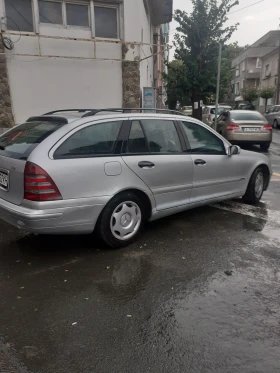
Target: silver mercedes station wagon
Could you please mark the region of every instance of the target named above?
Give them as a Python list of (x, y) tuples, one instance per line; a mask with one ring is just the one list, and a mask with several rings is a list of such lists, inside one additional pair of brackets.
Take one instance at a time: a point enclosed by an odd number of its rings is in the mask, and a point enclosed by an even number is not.
[(119, 109), (93, 110), (72, 109), (53, 112), (41, 116), (29, 118), (26, 122), (11, 129), (0, 137), (0, 218), (22, 230), (39, 234), (87, 234), (96, 230), (105, 242), (112, 247), (119, 247), (129, 244), (140, 231), (144, 223), (199, 206), (242, 196), (245, 203), (257, 204), (270, 183), (271, 165), (267, 156), (243, 150), (237, 146), (233, 146), (219, 134), (206, 125), (195, 119), (173, 113), (160, 114)]

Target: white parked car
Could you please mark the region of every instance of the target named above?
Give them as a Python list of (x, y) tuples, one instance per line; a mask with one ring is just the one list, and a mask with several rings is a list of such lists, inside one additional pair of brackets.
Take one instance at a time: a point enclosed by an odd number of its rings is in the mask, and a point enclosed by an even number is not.
[[(212, 124), (215, 119), (215, 115), (216, 107), (214, 106), (207, 106), (203, 108), (202, 115), (202, 121), (207, 124)], [(218, 110), (218, 118), (224, 111), (228, 111), (232, 110), (232, 108), (231, 106), (223, 105), (219, 105)]]

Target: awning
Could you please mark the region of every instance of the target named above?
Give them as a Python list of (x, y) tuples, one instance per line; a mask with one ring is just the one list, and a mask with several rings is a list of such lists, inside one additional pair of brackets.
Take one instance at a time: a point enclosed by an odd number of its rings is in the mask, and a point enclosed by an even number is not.
[(239, 96), (235, 98), (235, 102), (243, 101), (243, 97), (241, 96)]

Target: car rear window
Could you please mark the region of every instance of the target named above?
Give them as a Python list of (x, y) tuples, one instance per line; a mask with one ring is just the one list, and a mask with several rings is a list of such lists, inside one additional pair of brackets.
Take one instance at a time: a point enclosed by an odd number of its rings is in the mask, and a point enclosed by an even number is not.
[(26, 160), (33, 150), (45, 139), (63, 125), (60, 123), (41, 121), (33, 121), (22, 124), (7, 132), (0, 136), (0, 155), (12, 158)]
[[(224, 111), (227, 111), (231, 109), (228, 107), (219, 107), (218, 110), (218, 115), (222, 114)], [(210, 112), (211, 114), (215, 114), (216, 109), (214, 108), (212, 108)]]
[(231, 118), (234, 120), (238, 120), (258, 121), (264, 121), (265, 119), (261, 114), (257, 112), (252, 112), (254, 113), (244, 111), (244, 113), (236, 113), (233, 111), (231, 111)]

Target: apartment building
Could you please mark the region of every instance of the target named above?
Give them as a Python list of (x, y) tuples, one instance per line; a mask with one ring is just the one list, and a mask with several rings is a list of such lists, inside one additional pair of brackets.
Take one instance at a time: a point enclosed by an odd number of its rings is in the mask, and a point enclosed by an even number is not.
[[(278, 80), (278, 65), (279, 53), (280, 31), (271, 31), (253, 44), (232, 61), (232, 65), (233, 77), (232, 81), (233, 91), (233, 101), (242, 101), (241, 90), (246, 87), (255, 86), (257, 87), (262, 86), (277, 86)], [(256, 104), (262, 108), (264, 105), (264, 100), (260, 99)], [(276, 102), (276, 95), (268, 102), (269, 106)]]
[[(11, 0), (0, 0), (0, 13), (2, 40), (0, 38), (0, 127), (12, 126), (14, 122), (21, 122), (32, 115), (37, 115), (60, 108), (140, 107), (142, 101), (143, 87), (155, 87), (156, 97), (162, 93), (161, 83), (156, 66), (161, 66), (164, 53), (157, 53), (157, 49), (166, 48), (162, 44), (165, 40), (162, 36), (162, 24), (167, 24), (172, 20), (173, 0)], [(160, 35), (159, 39), (154, 37)]]

